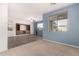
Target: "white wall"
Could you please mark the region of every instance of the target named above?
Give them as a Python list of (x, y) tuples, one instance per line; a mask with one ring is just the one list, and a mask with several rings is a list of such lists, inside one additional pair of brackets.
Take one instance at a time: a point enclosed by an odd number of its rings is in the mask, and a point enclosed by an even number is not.
[(7, 43), (7, 31), (8, 27), (7, 29), (8, 21), (8, 5), (6, 4), (0, 3), (0, 52), (7, 50), (7, 46), (8, 48)]
[[(27, 4), (21, 4), (15, 3), (17, 4), (10, 3), (8, 8), (9, 10), (9, 24), (11, 20), (13, 23), (12, 22), (13, 27), (13, 31), (8, 31), (8, 37), (13, 36), (17, 35), (16, 34), (16, 23), (27, 24), (29, 24), (31, 29), (31, 31), (30, 29), (31, 34), (35, 34), (34, 33), (33, 20), (37, 21), (42, 20), (42, 15), (36, 15), (29, 11), (30, 10), (28, 6), (27, 8)], [(25, 7), (24, 8), (24, 6), (25, 6)], [(28, 10), (28, 11), (27, 12), (27, 10)], [(32, 10), (31, 9), (31, 11), (32, 11)]]

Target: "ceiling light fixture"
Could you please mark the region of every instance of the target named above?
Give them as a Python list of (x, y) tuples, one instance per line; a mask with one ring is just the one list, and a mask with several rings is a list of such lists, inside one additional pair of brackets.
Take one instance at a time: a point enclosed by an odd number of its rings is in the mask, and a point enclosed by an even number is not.
[(50, 3), (51, 6), (55, 6), (57, 4), (55, 3)]

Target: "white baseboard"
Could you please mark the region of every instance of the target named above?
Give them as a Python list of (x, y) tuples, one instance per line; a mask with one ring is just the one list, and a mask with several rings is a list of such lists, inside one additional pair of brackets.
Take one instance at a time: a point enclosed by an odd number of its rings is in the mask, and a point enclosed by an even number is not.
[(74, 48), (79, 48), (79, 46), (72, 45), (59, 42), (46, 39), (42, 39), (53, 43), (62, 44), (67, 46), (76, 47)]

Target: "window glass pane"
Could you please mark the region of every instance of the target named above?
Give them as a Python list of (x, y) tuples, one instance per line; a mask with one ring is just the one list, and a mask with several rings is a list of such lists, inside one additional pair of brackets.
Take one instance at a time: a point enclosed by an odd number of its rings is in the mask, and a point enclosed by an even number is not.
[(52, 29), (53, 31), (57, 31), (57, 21), (52, 21)]
[(43, 29), (43, 23), (38, 23), (37, 26), (38, 29), (41, 30)]
[(58, 31), (67, 31), (67, 19), (62, 19), (64, 20), (58, 20)]
[(62, 19), (64, 20), (58, 20), (58, 26), (67, 25), (67, 19)]
[(51, 30), (55, 32), (58, 31), (64, 32), (67, 31), (67, 19), (68, 21), (67, 16), (67, 12), (59, 14), (56, 15), (53, 15), (49, 17), (50, 19), (50, 24)]
[(26, 25), (20, 25), (20, 30), (26, 30)]

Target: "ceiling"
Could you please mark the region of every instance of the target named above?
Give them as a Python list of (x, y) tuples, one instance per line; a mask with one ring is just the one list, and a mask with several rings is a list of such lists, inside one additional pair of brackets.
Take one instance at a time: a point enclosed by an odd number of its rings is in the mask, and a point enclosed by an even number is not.
[(73, 4), (71, 3), (56, 3), (56, 5), (52, 5), (52, 7), (50, 3), (10, 3), (9, 6), (9, 16), (11, 17), (24, 18), (34, 17), (38, 17), (38, 18), (42, 16), (42, 14), (52, 11), (62, 8)]

